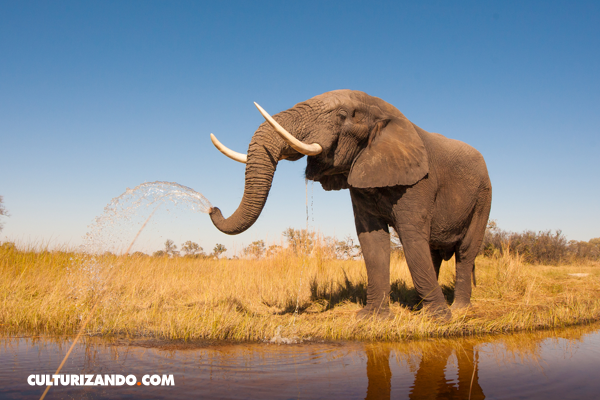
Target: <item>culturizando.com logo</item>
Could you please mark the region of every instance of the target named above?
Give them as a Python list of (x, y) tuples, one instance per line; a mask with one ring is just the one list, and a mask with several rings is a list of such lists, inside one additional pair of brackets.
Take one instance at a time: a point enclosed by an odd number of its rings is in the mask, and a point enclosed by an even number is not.
[(127, 375), (127, 376), (111, 374), (99, 375), (87, 374), (83, 375), (65, 374), (54, 375), (42, 374), (31, 374), (27, 379), (28, 384), (32, 386), (122, 386), (126, 384), (130, 386), (138, 385), (153, 386), (175, 386), (173, 375), (144, 375), (140, 383), (135, 375)]

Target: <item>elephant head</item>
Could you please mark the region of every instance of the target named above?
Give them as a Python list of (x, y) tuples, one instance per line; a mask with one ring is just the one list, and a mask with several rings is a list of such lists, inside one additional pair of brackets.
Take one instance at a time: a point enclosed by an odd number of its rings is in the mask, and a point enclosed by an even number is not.
[(236, 153), (226, 148), (211, 134), (214, 145), (226, 155), (238, 161), (246, 163), (244, 195), (238, 209), (228, 218), (224, 218), (218, 208), (214, 207), (209, 212), (214, 225), (223, 232), (229, 234), (239, 234), (254, 224), (264, 207), (272, 182), (277, 163), (284, 159), (295, 161), (307, 155), (306, 178), (320, 182), (325, 190), (338, 190), (352, 187), (359, 188), (370, 188), (414, 184), (426, 175), (429, 167), (426, 149), (414, 125), (396, 108), (380, 99), (358, 91), (337, 90), (319, 95), (271, 117), (257, 105), (267, 122), (261, 124), (252, 137), (247, 155)]

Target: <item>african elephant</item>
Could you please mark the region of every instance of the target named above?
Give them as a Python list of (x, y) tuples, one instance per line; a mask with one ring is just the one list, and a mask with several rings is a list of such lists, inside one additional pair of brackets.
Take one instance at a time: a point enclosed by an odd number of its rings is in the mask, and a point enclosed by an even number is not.
[(359, 91), (337, 90), (316, 96), (272, 117), (255, 103), (267, 121), (258, 127), (249, 144), (247, 155), (234, 152), (223, 146), (211, 133), (211, 138), (216, 147), (229, 157), (246, 164), (244, 194), (238, 209), (228, 218), (224, 218), (220, 210), (214, 206), (209, 212), (212, 221), (219, 230), (227, 234), (239, 234), (254, 224), (264, 207), (278, 161), (285, 159), (295, 161), (307, 155), (306, 179), (320, 182), (325, 190), (349, 189), (353, 207), (356, 229), (366, 265), (368, 282), (366, 307), (358, 313), (361, 318), (377, 312), (381, 316), (389, 316), (390, 270), (390, 225), (397, 231), (404, 248), (407, 262), (417, 293), (422, 297), (424, 308), (445, 321), (452, 316), (437, 280), (441, 263), (456, 254), (456, 274), (455, 297), (452, 310), (470, 305), (472, 275), (475, 284), (474, 261), (482, 241), (491, 205), (491, 185), (484, 159), (478, 151), (465, 143), (423, 130), (411, 122), (395, 107), (380, 99)]

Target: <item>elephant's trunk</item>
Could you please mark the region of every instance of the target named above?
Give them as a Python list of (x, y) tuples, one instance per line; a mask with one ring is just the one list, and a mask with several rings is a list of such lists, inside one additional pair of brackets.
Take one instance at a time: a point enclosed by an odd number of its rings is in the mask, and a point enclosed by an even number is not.
[[(276, 132), (271, 121), (262, 124), (255, 133), (249, 145), (246, 162), (245, 183), (244, 194), (240, 204), (235, 212), (228, 218), (224, 218), (220, 210), (214, 206), (209, 212), (213, 224), (222, 232), (232, 235), (242, 233), (255, 223), (263, 208), (270, 190), (274, 174), (278, 161), (284, 158), (296, 160), (302, 157), (303, 151), (296, 152), (295, 145), (290, 145), (279, 136), (281, 132)], [(296, 105), (292, 108), (281, 112), (271, 118), (275, 121), (275, 127), (282, 128), (289, 131), (288, 135), (300, 140), (304, 140), (311, 130), (323, 106), (321, 102), (307, 101)], [(309, 152), (317, 148), (321, 152), (321, 146), (317, 144), (309, 145)]]
[(267, 123), (263, 123), (255, 133), (249, 146), (246, 165), (244, 194), (240, 204), (235, 212), (228, 218), (224, 218), (220, 210), (214, 206), (209, 212), (212, 222), (219, 230), (227, 234), (233, 235), (242, 233), (254, 224), (261, 212), (266, 202), (271, 186), (275, 170), (285, 144)]

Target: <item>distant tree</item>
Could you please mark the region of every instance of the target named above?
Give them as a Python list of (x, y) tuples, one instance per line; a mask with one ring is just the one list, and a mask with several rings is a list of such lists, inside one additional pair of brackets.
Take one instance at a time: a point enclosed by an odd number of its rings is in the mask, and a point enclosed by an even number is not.
[(153, 257), (162, 257), (167, 256), (167, 253), (164, 252), (166, 251), (160, 250), (157, 251), (152, 254)]
[(142, 252), (138, 251), (135, 252), (129, 255), (132, 257), (136, 257), (140, 258), (147, 257), (148, 255)]
[[(3, 196), (0, 196), (0, 216), (9, 216), (8, 212), (4, 206), (3, 203)], [(3, 228), (3, 224), (0, 220), (0, 230), (1, 232)]]
[(267, 248), (266, 253), (267, 257), (270, 257), (277, 254), (282, 250), (282, 246), (278, 245), (271, 245)]
[(338, 241), (334, 237), (324, 236), (317, 233), (314, 237), (313, 247), (311, 253), (311, 255), (317, 258), (318, 262), (322, 262), (322, 260), (334, 259), (338, 258), (336, 248)]
[(196, 243), (191, 241), (187, 241), (182, 245), (181, 250), (181, 251), (185, 253), (186, 256), (190, 256), (199, 255), (203, 253), (203, 248)]
[(244, 248), (243, 252), (245, 256), (247, 256), (258, 259), (262, 257), (266, 250), (266, 248), (265, 244), (263, 240), (259, 240), (253, 242), (245, 248)]
[(179, 251), (177, 251), (177, 247), (172, 240), (169, 239), (168, 238), (164, 244), (165, 246), (164, 252), (171, 257), (175, 257), (179, 255)]
[(571, 258), (578, 259), (583, 259), (600, 260), (600, 237), (595, 239), (591, 239), (589, 242), (573, 240), (569, 241), (568, 246), (569, 251)]
[(568, 242), (566, 238), (559, 229), (554, 232), (550, 230), (542, 231), (533, 231), (529, 230), (521, 232), (512, 232), (503, 230), (499, 228), (495, 220), (490, 220), (487, 226), (482, 244), (481, 251), (485, 256), (496, 256), (504, 253), (508, 251), (514, 254), (519, 254), (525, 262), (535, 264), (557, 264), (568, 261), (571, 257), (588, 258), (582, 255), (593, 254), (593, 248), (588, 242), (578, 243)]
[(509, 237), (511, 233), (503, 230), (499, 228), (496, 220), (492, 219), (488, 221), (484, 235), (480, 251), (484, 255), (489, 257), (491, 256), (500, 254), (504, 249), (510, 247), (510, 239)]
[(337, 241), (335, 245), (335, 251), (337, 258), (344, 259), (351, 259), (360, 258), (362, 255), (362, 251), (360, 245), (354, 243), (354, 239), (349, 235), (342, 241)]
[(300, 230), (294, 229), (290, 227), (283, 232), (283, 236), (287, 239), (288, 245), (295, 253), (310, 253), (313, 247), (315, 234), (314, 232), (309, 232), (305, 229)]
[(218, 242), (213, 249), (213, 251), (212, 255), (217, 258), (219, 258), (221, 254), (227, 251), (226, 247), (222, 244), (218, 244)]

